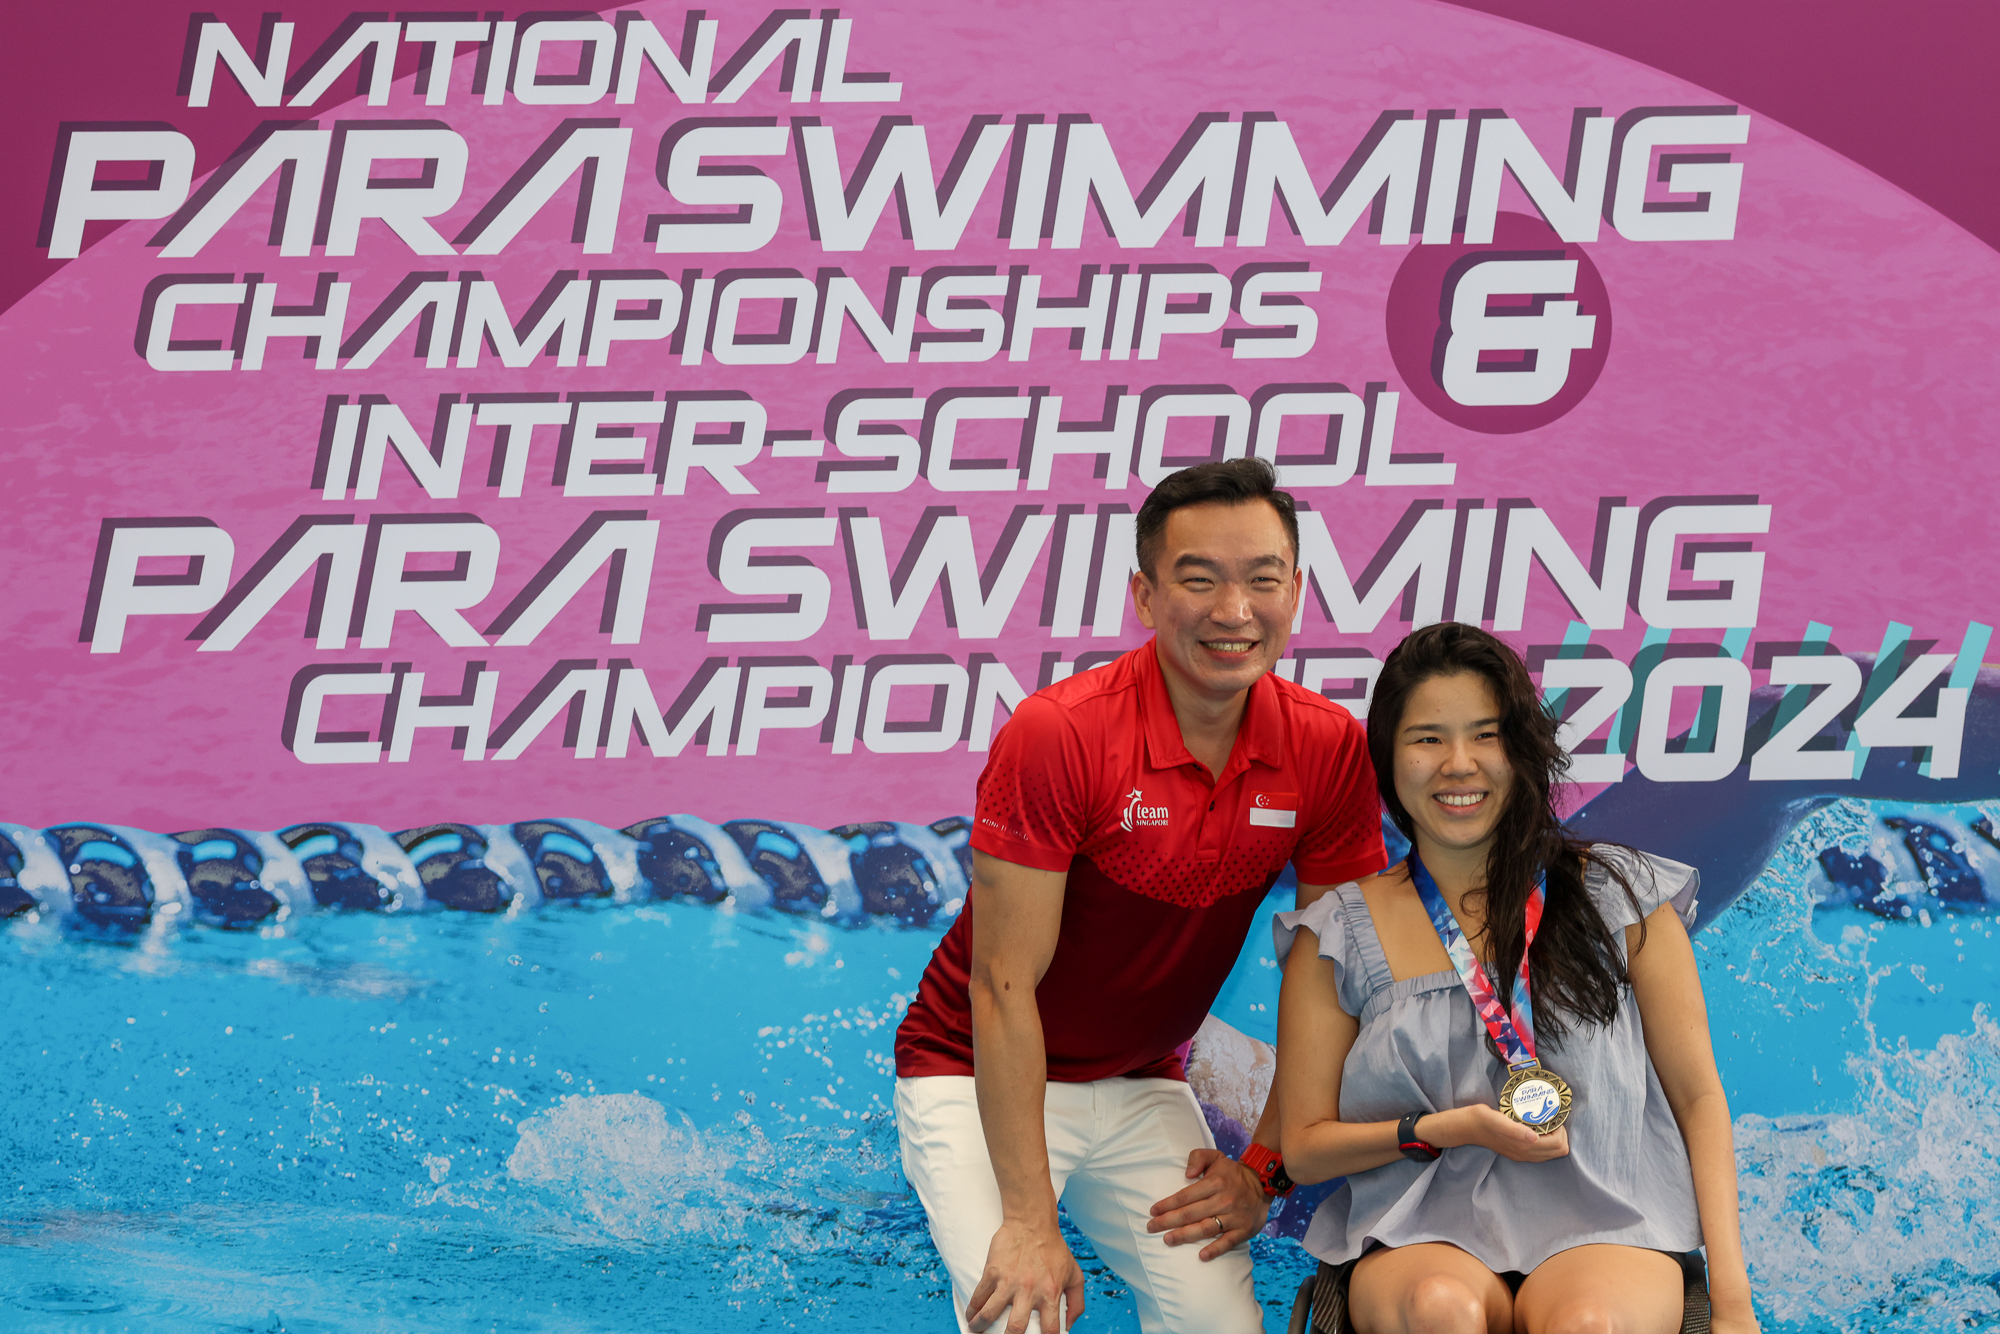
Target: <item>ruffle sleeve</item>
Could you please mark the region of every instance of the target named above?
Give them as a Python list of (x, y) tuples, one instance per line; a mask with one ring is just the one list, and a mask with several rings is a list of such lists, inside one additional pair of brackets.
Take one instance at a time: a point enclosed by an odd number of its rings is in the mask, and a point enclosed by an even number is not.
[(1609, 929), (1616, 931), (1635, 924), (1669, 902), (1684, 924), (1691, 927), (1695, 916), (1700, 879), (1699, 871), (1692, 866), (1662, 857), (1615, 845), (1597, 844), (1590, 849), (1596, 856), (1618, 868), (1629, 882), (1631, 893), (1629, 897), (1602, 865), (1592, 864), (1586, 868), (1585, 885)]
[(1273, 915), (1273, 937), (1275, 957), (1282, 968), (1291, 951), (1299, 928), (1309, 929), (1318, 938), (1318, 956), (1333, 961), (1342, 1007), (1357, 1017), (1366, 1001), (1368, 971), (1366, 961), (1359, 956), (1349, 923), (1350, 895), (1358, 902), (1359, 888), (1350, 883), (1328, 892), (1306, 908)]

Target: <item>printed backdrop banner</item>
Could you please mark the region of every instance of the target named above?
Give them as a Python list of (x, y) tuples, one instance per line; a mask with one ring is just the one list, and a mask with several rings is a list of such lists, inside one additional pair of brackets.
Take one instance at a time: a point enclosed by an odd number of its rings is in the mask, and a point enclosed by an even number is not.
[[(7, 816), (31, 825), (91, 816), (159, 829), (577, 815), (615, 826), (671, 810), (813, 821), (962, 813), (991, 735), (1022, 695), (1142, 640), (1127, 597), (1133, 511), (1154, 481), (1191, 460), (1259, 454), (1301, 499), (1306, 600), (1283, 672), (1362, 711), (1381, 655), (1415, 624), (1456, 617), (1509, 635), (1567, 703), (1583, 781), (1811, 783), (1853, 791), (1914, 753), (1940, 783), (1962, 769), (1966, 702), (1988, 639), (1990, 584), (1972, 553), (1990, 521), (1974, 458), (2000, 407), (1991, 250), (1894, 188), (1781, 125), (1626, 60), (1483, 16), (1388, 0), (1327, 8), (1168, 6), (676, 11), (310, 24), (190, 17), (185, 48), (156, 53), (180, 93), (161, 120), (66, 122), (50, 168), (38, 242), (69, 265), (7, 310), (6, 691), (26, 755), (8, 767)], [(193, 132), (225, 111), (257, 126), (217, 170), (195, 177)], [(1787, 729), (1755, 695), (1790, 689)]]
[[(2000, 442), (2000, 253), (1927, 204), (1760, 109), (1571, 38), (1432, 0), (746, 6), (354, 14), (221, 1), (212, 13), (119, 3), (23, 15), (0, 264), (1, 691), (10, 746), (0, 773), (0, 971), (14, 1041), (0, 1058), (0, 1306), (58, 1314), (128, 1311), (136, 1328), (627, 1329), (698, 1310), (703, 1331), (850, 1319), (854, 1329), (948, 1328), (949, 1287), (898, 1165), (889, 1038), (969, 884), (973, 786), (993, 737), (1025, 695), (1145, 642), (1130, 601), (1135, 510), (1168, 472), (1201, 459), (1265, 457), (1299, 501), (1305, 595), (1281, 673), (1364, 716), (1383, 657), (1415, 625), (1474, 621), (1518, 644), (1564, 723), (1579, 831), (1686, 860), (1703, 873), (1695, 944), (1734, 1120), (1747, 1252), (1766, 1329), (1993, 1328), (2000, 976), (2000, 680), (1991, 672), (1993, 451)], [(1268, 1091), (1278, 966), (1254, 932), (1188, 1055), (1189, 1077), (1220, 1145), (1240, 1149)], [(1324, 1185), (1283, 1202), (1252, 1251), (1270, 1329), (1313, 1262), (1296, 1245)], [(1132, 1329), (1128, 1300), (1075, 1237), (1105, 1330)]]

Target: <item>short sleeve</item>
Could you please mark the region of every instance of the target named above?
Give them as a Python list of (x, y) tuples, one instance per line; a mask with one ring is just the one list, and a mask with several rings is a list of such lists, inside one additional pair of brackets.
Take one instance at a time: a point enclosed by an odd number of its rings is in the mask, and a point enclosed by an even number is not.
[(1381, 832), (1380, 800), (1361, 727), (1342, 712), (1337, 721), (1342, 724), (1328, 760), (1330, 779), (1293, 854), (1293, 862), (1301, 884), (1340, 884), (1382, 871), (1387, 862)]
[(1299, 927), (1311, 930), (1317, 938), (1319, 956), (1334, 962), (1338, 991), (1343, 1009), (1358, 1017), (1366, 1001), (1365, 966), (1355, 953), (1355, 943), (1350, 937), (1345, 896), (1351, 886), (1344, 886), (1323, 895), (1307, 908), (1274, 914), (1272, 926), (1275, 957), (1281, 968), (1290, 954)]
[(1665, 903), (1671, 903), (1684, 925), (1691, 926), (1695, 916), (1700, 879), (1697, 868), (1673, 860), (1611, 844), (1592, 845), (1592, 854), (1621, 871), (1631, 887), (1630, 898), (1603, 866), (1592, 864), (1586, 867), (1585, 884), (1608, 928), (1615, 931), (1637, 924)]
[(970, 842), (974, 849), (1008, 862), (1049, 871), (1067, 871), (1086, 832), (1089, 807), (1089, 771), (1086, 750), (1066, 709), (1038, 694), (1023, 701), (996, 736), (978, 785), (975, 820)]

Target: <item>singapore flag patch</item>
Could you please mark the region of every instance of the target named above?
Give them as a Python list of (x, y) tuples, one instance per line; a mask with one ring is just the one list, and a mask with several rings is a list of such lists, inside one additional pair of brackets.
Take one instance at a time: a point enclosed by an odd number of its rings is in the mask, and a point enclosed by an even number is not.
[(1285, 828), (1295, 828), (1297, 821), (1297, 793), (1257, 792), (1253, 797), (1248, 812), (1249, 825)]

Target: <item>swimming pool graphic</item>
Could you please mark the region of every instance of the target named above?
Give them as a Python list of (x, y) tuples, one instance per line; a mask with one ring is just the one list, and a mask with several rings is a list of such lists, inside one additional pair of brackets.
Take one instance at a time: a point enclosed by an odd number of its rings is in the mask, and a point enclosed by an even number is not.
[[(578, 819), (435, 826), (395, 834), (342, 823), (166, 836), (110, 826), (0, 827), (16, 913), (0, 938), (9, 1018), (0, 1140), (0, 1327), (27, 1330), (553, 1330), (945, 1327), (947, 1286), (899, 1169), (891, 1109), (891, 1037), (942, 927), (963, 904), (963, 822), (859, 824), (821, 832), (777, 821), (706, 822), (679, 815), (614, 832)], [(1839, 799), (1795, 823), (1760, 877), (1696, 936), (1743, 1169), (1746, 1235), (1767, 1329), (1982, 1328), (2000, 1320), (1992, 1266), (2000, 1235), (1987, 1203), (2000, 1186), (2000, 1031), (1982, 1003), (1993, 991), (1993, 908), (1947, 887), (2000, 884), (1999, 802), (1934, 805)], [(1261, 1101), (1258, 1044), (1273, 1037), (1277, 972), (1263, 932), (1250, 937), (1190, 1065), (1224, 1143)], [(1256, 1241), (1260, 1294), (1277, 1329), (1308, 1258), (1277, 1234)], [(1137, 1328), (1114, 1275), (1088, 1259), (1097, 1329)], [(1861, 894), (1850, 866), (1874, 864), (1880, 882)], [(1296, 1234), (1307, 1210), (1294, 1207), (1272, 1229)]]

